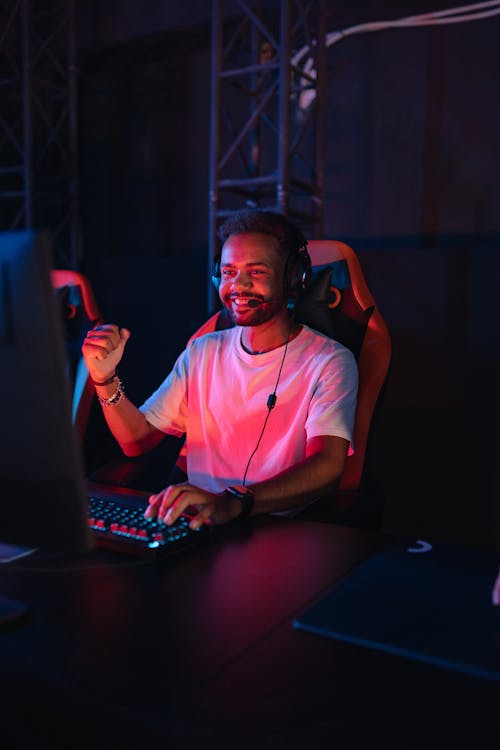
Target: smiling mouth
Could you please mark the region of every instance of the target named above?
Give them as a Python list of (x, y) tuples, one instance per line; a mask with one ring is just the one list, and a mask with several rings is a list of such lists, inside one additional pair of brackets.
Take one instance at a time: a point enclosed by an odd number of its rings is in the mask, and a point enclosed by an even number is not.
[(263, 301), (258, 298), (254, 297), (246, 297), (234, 296), (230, 298), (230, 302), (237, 307), (248, 307), (250, 302), (253, 308), (257, 302), (258, 305)]

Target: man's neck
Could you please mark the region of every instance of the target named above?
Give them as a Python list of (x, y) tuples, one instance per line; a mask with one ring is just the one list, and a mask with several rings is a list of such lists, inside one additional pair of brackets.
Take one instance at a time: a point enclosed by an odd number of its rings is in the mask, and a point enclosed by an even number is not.
[(250, 354), (256, 354), (271, 351), (287, 343), (297, 336), (302, 327), (288, 315), (285, 317), (272, 320), (257, 326), (246, 326), (241, 328), (241, 343), (243, 348)]

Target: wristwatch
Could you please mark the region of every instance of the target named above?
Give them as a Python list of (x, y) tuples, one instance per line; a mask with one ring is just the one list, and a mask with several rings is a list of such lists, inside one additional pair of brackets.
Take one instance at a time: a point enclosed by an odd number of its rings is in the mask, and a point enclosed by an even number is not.
[(224, 494), (229, 495), (239, 500), (241, 504), (241, 511), (237, 519), (243, 520), (250, 515), (254, 506), (254, 495), (250, 489), (242, 485), (233, 485), (235, 486), (230, 486), (225, 489)]

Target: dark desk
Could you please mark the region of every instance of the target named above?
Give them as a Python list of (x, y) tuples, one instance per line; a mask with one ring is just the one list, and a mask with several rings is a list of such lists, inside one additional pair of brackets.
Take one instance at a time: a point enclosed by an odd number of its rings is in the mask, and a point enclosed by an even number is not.
[(0, 593), (25, 601), (30, 609), (29, 619), (0, 634), (0, 662), (3, 698), (2, 733), (11, 740), (4, 747), (68, 747), (80, 740), (90, 747), (134, 747), (147, 741), (161, 741), (168, 747), (294, 748), (302, 746), (360, 748), (370, 744), (399, 747), (459, 747), (461, 742), (476, 747), (495, 729), (500, 706), (498, 685), (297, 631), (290, 624), (294, 617), (379, 546), (381, 540), (367, 533), (316, 523), (269, 518), (256, 520), (247, 529), (221, 528), (209, 543), (184, 556), (156, 565), (145, 565), (102, 552), (54, 566), (27, 561), (1, 570)]

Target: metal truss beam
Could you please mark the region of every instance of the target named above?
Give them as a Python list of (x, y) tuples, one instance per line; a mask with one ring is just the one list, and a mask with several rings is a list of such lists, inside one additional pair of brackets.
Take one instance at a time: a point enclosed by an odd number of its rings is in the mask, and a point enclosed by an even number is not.
[[(310, 236), (321, 236), (323, 225), (324, 95), (326, 60), (325, 0), (278, 0), (274, 3), (248, 0), (212, 0), (211, 114), (209, 196), (209, 262), (210, 268), (217, 253), (217, 228), (222, 219), (243, 207), (263, 207), (291, 216)], [(213, 300), (213, 293), (209, 293), (209, 308)]]
[(49, 229), (54, 240), (55, 264), (64, 268), (78, 268), (81, 254), (81, 232), (79, 219), (76, 44), (74, 0), (0, 0), (0, 229)]

